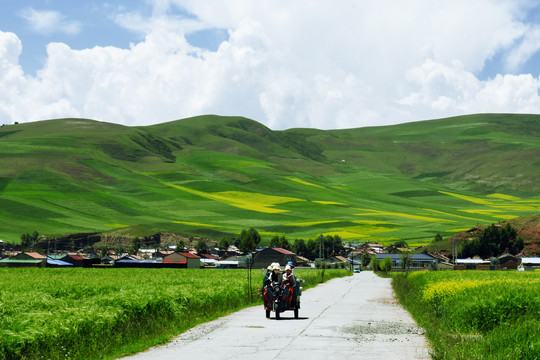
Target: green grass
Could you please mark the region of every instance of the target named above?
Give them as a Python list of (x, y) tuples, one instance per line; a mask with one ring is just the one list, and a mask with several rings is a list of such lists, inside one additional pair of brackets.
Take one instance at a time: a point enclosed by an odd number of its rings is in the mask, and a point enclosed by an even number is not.
[(422, 272), (397, 274), (393, 275), (393, 286), (400, 301), (422, 327), (426, 328), (426, 334), (432, 346), (432, 358), (437, 359), (500, 359), (517, 358), (527, 360), (539, 359), (540, 344), (540, 272), (460, 271), (447, 271), (445, 272)]
[[(151, 235), (145, 232), (173, 231), (189, 234), (237, 234), (249, 225), (263, 232), (263, 245), (275, 234), (307, 239), (323, 234), (339, 234), (346, 241), (376, 241), (387, 243), (403, 238), (411, 244), (428, 244), (438, 232), (445, 237), (462, 229), (540, 212), (540, 169), (534, 162), (540, 151), (537, 127), (538, 117), (531, 115), (492, 115), (486, 114), (382, 127), (329, 131), (306, 129), (273, 131), (247, 118), (205, 116), (145, 127), (129, 127), (81, 119), (61, 119), (2, 127), (0, 133), (0, 239), (19, 243), (20, 234), (33, 231), (52, 236), (81, 232), (107, 232), (117, 230), (128, 236)], [(238, 198), (254, 199), (273, 196), (298, 199), (294, 201), (273, 204), (257, 211), (257, 200), (239, 205), (216, 195), (234, 191)], [(336, 223), (305, 226), (290, 226), (295, 223), (311, 223), (329, 219)], [(508, 199), (487, 196), (494, 193), (514, 196)], [(194, 226), (189, 223), (205, 224), (209, 227)], [(116, 228), (109, 224), (123, 224)]]
[[(247, 270), (179, 269), (44, 269), (28, 268), (18, 269), (0, 268), (0, 359), (46, 359), (97, 359), (116, 358), (123, 355), (144, 350), (150, 346), (165, 342), (174, 336), (198, 324), (250, 305), (263, 304), (257, 293), (264, 277), (259, 270), (252, 270), (252, 283), (253, 299), (248, 298)], [(305, 280), (304, 289), (315, 286), (321, 281), (321, 270), (297, 270), (297, 275)], [(345, 270), (327, 270), (324, 274), (324, 281), (351, 274)], [(261, 318), (265, 314), (261, 305)]]

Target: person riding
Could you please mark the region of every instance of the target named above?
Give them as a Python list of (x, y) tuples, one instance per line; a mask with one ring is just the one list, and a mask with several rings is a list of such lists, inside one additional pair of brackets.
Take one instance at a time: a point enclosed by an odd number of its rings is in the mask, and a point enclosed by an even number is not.
[(273, 268), (274, 264), (270, 264), (267, 268), (263, 279), (263, 289), (266, 286), (269, 281), (269, 278), (273, 270)]
[(295, 267), (293, 262), (292, 261), (288, 261), (287, 266), (290, 266), (292, 270), (291, 271), (294, 276), (295, 276)]
[(279, 263), (273, 263), (268, 266), (263, 282), (264, 283), (262, 292), (264, 301), (265, 309), (268, 310), (272, 310), (272, 306), (276, 296), (279, 296), (279, 291), (275, 294), (273, 283), (277, 283), (279, 289), (281, 288), (282, 281), (282, 277), (280, 271), (280, 267)]
[(288, 285), (292, 288), (294, 289), (296, 286), (296, 281), (295, 277), (293, 273), (293, 266), (292, 266), (288, 264), (285, 268), (285, 271), (282, 276), (283, 278), (283, 283)]
[(277, 282), (277, 283), (281, 285), (283, 281), (281, 270), (279, 263), (273, 263), (272, 273), (271, 274), (269, 278), (269, 280), (273, 283)]
[(285, 272), (282, 274), (283, 280), (282, 290), (281, 295), (285, 306), (285, 302), (287, 304), (286, 308), (294, 308), (295, 305), (294, 300), (295, 302), (296, 281), (295, 277), (292, 273), (292, 266), (288, 264), (285, 268)]

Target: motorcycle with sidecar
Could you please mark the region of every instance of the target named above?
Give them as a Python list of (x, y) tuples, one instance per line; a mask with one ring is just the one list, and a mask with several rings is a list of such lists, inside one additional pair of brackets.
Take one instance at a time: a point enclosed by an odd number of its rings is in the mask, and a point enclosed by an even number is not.
[(299, 285), (305, 281), (302, 279), (296, 279), (296, 285), (293, 287), (286, 284), (283, 285), (277, 282), (268, 283), (263, 290), (263, 294), (264, 306), (266, 314), (266, 318), (269, 318), (272, 311), (275, 313), (275, 318), (279, 321), (282, 312), (290, 310), (294, 311), (294, 318), (298, 320), (298, 315), (300, 307), (300, 298), (303, 288)]

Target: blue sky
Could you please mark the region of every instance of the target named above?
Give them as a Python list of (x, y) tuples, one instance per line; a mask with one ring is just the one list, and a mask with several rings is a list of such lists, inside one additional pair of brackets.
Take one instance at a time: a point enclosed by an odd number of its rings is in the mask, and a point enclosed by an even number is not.
[(16, 1), (0, 0), (0, 123), (24, 122), (63, 117), (83, 117), (129, 125), (146, 125), (207, 113), (247, 116), (277, 130), (292, 127), (341, 128), (381, 125), (481, 112), (540, 113), (540, 2), (524, 0), (504, 1), (476, 0), (432, 1), (348, 0), (336, 1), (278, 0), (157, 0), (83, 1), (52, 0)]
[[(131, 43), (136, 43), (144, 40), (144, 34), (126, 29), (115, 22), (115, 15), (120, 14), (128, 9), (139, 12), (144, 15), (151, 16), (153, 11), (153, 3), (139, 0), (117, 0), (112, 4), (105, 2), (79, 2), (66, 0), (28, 1), (15, 1), (1, 0), (2, 12), (0, 16), (0, 30), (15, 32), (23, 43), (23, 49), (19, 62), (25, 72), (35, 75), (37, 70), (44, 66), (46, 59), (46, 45), (51, 42), (62, 42), (74, 49), (91, 48), (97, 46), (113, 46), (127, 49)], [(206, 29), (187, 34), (186, 38), (192, 44), (201, 48), (215, 51), (220, 43), (228, 39), (227, 29)], [(57, 14), (57, 19), (50, 26), (36, 27), (36, 20), (39, 15), (46, 17), (45, 12), (53, 12)], [(195, 16), (174, 7), (169, 10), (169, 15), (188, 18), (194, 18)]]

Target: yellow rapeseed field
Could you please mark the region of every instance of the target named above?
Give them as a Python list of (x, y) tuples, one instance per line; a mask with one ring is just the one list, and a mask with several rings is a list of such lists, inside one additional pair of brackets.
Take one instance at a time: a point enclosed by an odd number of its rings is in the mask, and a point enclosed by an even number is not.
[(422, 299), (429, 302), (435, 300), (445, 302), (450, 300), (459, 293), (470, 288), (475, 288), (483, 286), (500, 286), (501, 289), (507, 286), (511, 286), (513, 284), (530, 284), (528, 285), (540, 284), (540, 279), (528, 278), (512, 278), (506, 279), (503, 278), (499, 279), (490, 280), (484, 279), (472, 279), (468, 280), (460, 279), (461, 280), (442, 281), (430, 283), (422, 292)]
[(318, 221), (304, 222), (294, 223), (290, 223), (284, 224), (287, 226), (292, 226), (305, 227), (323, 224), (339, 222), (339, 220), (320, 220)]
[(249, 210), (266, 213), (276, 213), (287, 212), (290, 210), (279, 209), (272, 207), (278, 204), (296, 201), (304, 201), (306, 200), (290, 197), (285, 197), (269, 195), (258, 193), (234, 191), (230, 191), (210, 193), (205, 192), (170, 183), (163, 182), (165, 185), (203, 197), (224, 203), (233, 206)]
[(299, 183), (305, 185), (321, 188), (323, 188), (322, 186), (315, 184), (309, 182), (295, 177), (286, 177), (286, 179)]
[(419, 215), (404, 213), (381, 211), (372, 209), (356, 208), (358, 210), (365, 211), (365, 213), (359, 213), (354, 215), (359, 216), (383, 216), (400, 217), (412, 219), (425, 221), (432, 222), (454, 222), (450, 220)]

